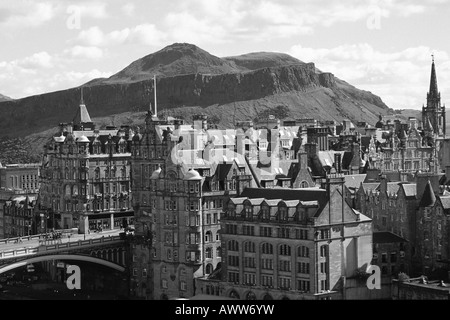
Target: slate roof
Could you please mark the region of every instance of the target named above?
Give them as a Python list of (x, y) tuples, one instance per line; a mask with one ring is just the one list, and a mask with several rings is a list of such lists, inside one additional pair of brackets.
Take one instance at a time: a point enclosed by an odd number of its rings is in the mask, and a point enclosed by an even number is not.
[(425, 187), (424, 193), (419, 204), (419, 207), (425, 207), (434, 205), (434, 204), (436, 201), (436, 197), (433, 191), (430, 181), (428, 181), (426, 186)]
[(322, 189), (315, 188), (307, 189), (288, 189), (282, 188), (276, 189), (254, 188), (246, 188), (241, 195), (241, 197), (255, 198), (276, 199), (281, 199), (285, 201), (293, 200), (306, 201), (318, 201), (320, 209), (327, 204), (328, 200), (326, 190)]
[(393, 233), (386, 231), (382, 231), (378, 232), (373, 232), (373, 243), (377, 244), (386, 243), (393, 243), (408, 242), (408, 240)]
[(350, 189), (358, 189), (360, 186), (362, 182), (364, 182), (365, 179), (367, 175), (365, 174), (357, 174), (353, 175), (344, 175), (345, 181), (345, 186)]

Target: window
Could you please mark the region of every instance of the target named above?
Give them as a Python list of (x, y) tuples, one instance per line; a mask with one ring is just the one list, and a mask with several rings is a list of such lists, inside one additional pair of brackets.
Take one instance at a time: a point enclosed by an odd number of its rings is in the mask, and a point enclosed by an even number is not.
[(252, 273), (244, 273), (244, 284), (249, 285), (256, 285), (256, 275)]
[(239, 258), (238, 256), (230, 255), (228, 257), (228, 266), (237, 267), (239, 267)]
[(326, 245), (322, 245), (320, 248), (320, 256), (322, 257), (326, 257), (327, 255), (327, 251), (328, 247), (327, 249), (328, 246)]
[(310, 281), (308, 280), (297, 280), (297, 290), (304, 292), (309, 292), (310, 290)]
[(321, 285), (321, 290), (328, 290), (328, 284), (327, 280), (322, 280), (320, 281)]
[(398, 253), (394, 252), (390, 254), (390, 262), (393, 263), (397, 262), (397, 254)]
[(382, 263), (387, 263), (387, 253), (382, 253), (381, 258), (382, 256)]
[(330, 237), (330, 230), (328, 229), (321, 229), (320, 232), (320, 239), (329, 239)]
[(142, 277), (147, 277), (147, 269), (143, 269), (142, 272)]
[(254, 226), (252, 226), (244, 225), (243, 228), (243, 234), (246, 235), (254, 236)]
[(269, 270), (273, 270), (273, 259), (262, 258), (261, 261), (261, 268), (264, 269)]
[(265, 254), (273, 254), (273, 245), (269, 243), (263, 243), (262, 246), (262, 253)]
[(283, 206), (280, 206), (278, 209), (278, 220), (281, 222), (287, 222), (288, 220), (287, 207)]
[(213, 256), (212, 252), (212, 248), (211, 247), (207, 247), (209, 248), (206, 248), (205, 256), (207, 259), (211, 259)]
[(244, 252), (249, 252), (253, 253), (256, 252), (255, 247), (255, 243), (253, 242), (247, 241), (245, 242), (244, 243)]
[(289, 238), (289, 233), (290, 235), (289, 230), (290, 232), (289, 228), (285, 227), (283, 227), (278, 229), (278, 237), (283, 238)]
[(291, 261), (289, 260), (280, 260), (278, 263), (279, 269), (280, 271), (284, 271), (289, 272), (291, 271)]
[(180, 290), (183, 291), (187, 291), (187, 285), (186, 281), (181, 281), (180, 284)]
[(325, 262), (321, 262), (320, 265), (320, 272), (323, 273), (327, 273), (327, 263)]
[(305, 246), (301, 246), (299, 247), (298, 248), (298, 256), (301, 257), (309, 257), (309, 248)]
[(297, 265), (297, 272), (300, 273), (305, 274), (309, 274), (310, 272), (310, 264), (307, 262), (298, 262)]
[(244, 267), (249, 268), (255, 268), (256, 266), (256, 259), (253, 257), (244, 257)]
[(272, 287), (273, 285), (273, 277), (271, 276), (270, 276), (265, 275), (261, 276), (261, 285), (267, 287)]
[(228, 243), (228, 251), (239, 251), (239, 243), (235, 240), (229, 240)]
[(272, 228), (270, 227), (260, 227), (260, 236), (265, 237), (272, 237)]
[(295, 230), (296, 232), (296, 239), (306, 239), (304, 240), (308, 239), (308, 230), (300, 229)]
[(280, 245), (279, 248), (279, 255), (290, 256), (291, 254), (291, 247), (288, 245)]
[(162, 286), (161, 284), (162, 288), (167, 289), (168, 287), (168, 281), (166, 279), (162, 279)]
[(239, 272), (228, 272), (228, 281), (234, 283), (239, 283)]
[(279, 287), (282, 289), (289, 290), (290, 288), (291, 279), (286, 277), (279, 277), (278, 279)]

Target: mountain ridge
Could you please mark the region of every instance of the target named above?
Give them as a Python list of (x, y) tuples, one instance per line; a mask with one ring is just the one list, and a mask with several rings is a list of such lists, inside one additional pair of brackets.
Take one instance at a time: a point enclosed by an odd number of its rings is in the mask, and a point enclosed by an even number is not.
[[(83, 85), (84, 89), (84, 101), (92, 118), (107, 118), (119, 114), (145, 112), (153, 103), (153, 76), (157, 75), (158, 116), (180, 116), (190, 123), (193, 112), (209, 114), (219, 128), (232, 127), (237, 120), (255, 119), (271, 111), (284, 110), (279, 114), (292, 118), (314, 117), (319, 120), (337, 120), (349, 119), (355, 122), (362, 121), (374, 125), (380, 115), (394, 113), (380, 98), (368, 91), (361, 90), (327, 72), (322, 72), (311, 62), (307, 63), (283, 53), (271, 52), (259, 52), (249, 53), (238, 56), (219, 58), (192, 44), (176, 43), (135, 61), (109, 78), (94, 79)], [(0, 131), (0, 137), (11, 136), (26, 137), (52, 128), (62, 122), (70, 122), (76, 113), (80, 99), (81, 86), (58, 91), (0, 103), (0, 115), (5, 119)], [(141, 125), (141, 118), (131, 117), (130, 125)]]

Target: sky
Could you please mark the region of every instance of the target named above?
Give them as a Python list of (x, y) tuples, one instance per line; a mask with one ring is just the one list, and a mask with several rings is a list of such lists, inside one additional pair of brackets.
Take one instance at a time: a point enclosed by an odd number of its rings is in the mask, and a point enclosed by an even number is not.
[(450, 102), (450, 42), (448, 36), (450, 28), (450, 1), (444, 0), (335, 0), (172, 0), (168, 1), (144, 0), (129, 1), (121, 0), (34, 0), (0, 0), (0, 93), (15, 99), (79, 86), (95, 78), (111, 76), (138, 59), (177, 42), (191, 43), (218, 57), (234, 56), (254, 52), (280, 52), (288, 54), (304, 62), (312, 62), (322, 71), (330, 72), (358, 88), (369, 91), (379, 96), (391, 109), (420, 109), (425, 103), (429, 86), (432, 55), (434, 55), (442, 103)]

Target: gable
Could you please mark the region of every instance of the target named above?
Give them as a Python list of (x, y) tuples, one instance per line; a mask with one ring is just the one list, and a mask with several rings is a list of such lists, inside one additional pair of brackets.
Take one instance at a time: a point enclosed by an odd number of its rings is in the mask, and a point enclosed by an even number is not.
[(342, 196), (341, 190), (336, 189), (332, 194), (328, 203), (324, 206), (322, 210), (316, 214), (316, 225), (324, 225), (340, 223), (345, 223), (356, 222), (358, 216), (355, 212), (345, 200)]

